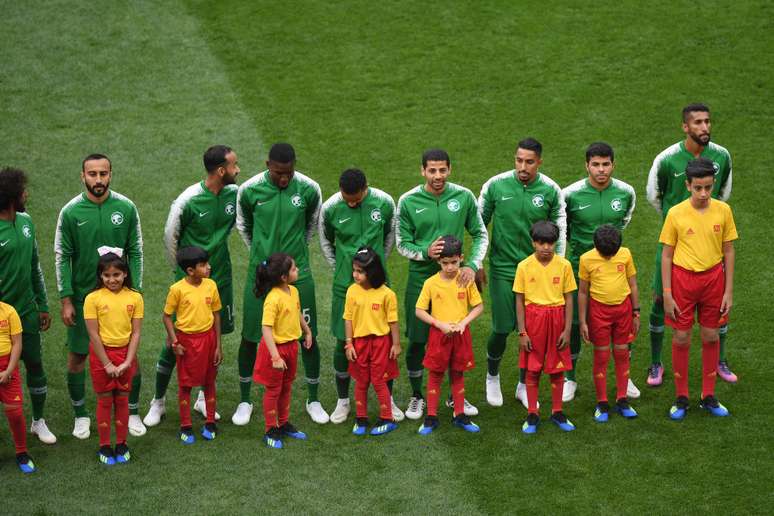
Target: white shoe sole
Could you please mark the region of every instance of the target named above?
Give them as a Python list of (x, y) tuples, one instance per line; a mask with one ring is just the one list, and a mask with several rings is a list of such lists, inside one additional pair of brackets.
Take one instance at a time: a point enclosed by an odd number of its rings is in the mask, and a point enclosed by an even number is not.
[[(147, 428), (142, 423), (140, 419), (139, 425), (135, 422), (133, 425), (132, 420), (133, 418), (130, 414), (129, 432), (131, 436), (138, 437), (144, 436), (147, 432)], [(134, 416), (138, 419), (139, 419), (139, 416)]]
[(30, 428), (30, 433), (36, 435), (39, 441), (45, 444), (56, 444), (57, 440), (56, 436), (49, 430), (47, 434), (41, 435), (34, 426)]
[(251, 404), (250, 409), (245, 411), (247, 413), (246, 416), (241, 416), (240, 418), (240, 414), (239, 407), (232, 417), (232, 423), (237, 426), (243, 426), (247, 425), (250, 421), (253, 409)]
[(348, 405), (346, 409), (339, 410), (339, 407), (337, 406), (333, 413), (332, 412), (329, 418), (330, 422), (334, 424), (340, 424), (346, 421), (348, 417), (350, 412), (350, 408)]

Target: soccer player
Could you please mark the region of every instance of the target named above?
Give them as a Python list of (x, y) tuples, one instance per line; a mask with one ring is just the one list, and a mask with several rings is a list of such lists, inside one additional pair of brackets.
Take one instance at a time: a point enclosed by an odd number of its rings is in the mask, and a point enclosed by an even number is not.
[[(331, 422), (339, 424), (345, 421), (350, 411), (349, 388), (350, 378), (348, 361), (345, 355), (345, 338), (343, 314), (347, 289), (353, 283), (352, 260), (357, 250), (365, 246), (372, 248), (379, 256), (381, 263), (385, 263), (394, 244), (394, 227), (393, 220), (395, 205), (389, 194), (368, 185), (365, 174), (360, 169), (347, 169), (341, 175), (339, 181), (340, 190), (323, 203), (319, 219), (319, 236), (323, 255), (334, 270), (332, 293), (330, 329), (337, 341), (333, 357), (338, 397), (336, 408), (330, 415)], [(391, 401), (393, 417), (397, 422), (404, 418), (403, 412)], [(391, 380), (388, 384), (391, 392), (392, 384)]]
[[(492, 317), (492, 330), (487, 344), (488, 372), (486, 379), (486, 389), (487, 403), (496, 407), (503, 405), (499, 374), (500, 362), (504, 353), (508, 336), (516, 327), (515, 300), (512, 288), (517, 264), (534, 252), (530, 232), (531, 225), (539, 220), (550, 220), (559, 226), (560, 235), (557, 245), (557, 254), (564, 256), (566, 217), (564, 201), (560, 186), (538, 169), (542, 163), (542, 144), (533, 138), (525, 138), (518, 143), (515, 153), (515, 169), (494, 176), (483, 185), (479, 199), (479, 206), (484, 224), (492, 223), (492, 238), (489, 260), (490, 275), (489, 281)], [(526, 371), (521, 368), (515, 397), (527, 408), (526, 388), (524, 383)], [(482, 268), (481, 275), (485, 277)]]
[[(234, 332), (233, 290), (231, 262), (227, 239), (236, 221), (236, 197), (237, 193), (236, 178), (240, 171), (236, 154), (229, 146), (215, 145), (204, 151), (203, 162), (207, 175), (205, 179), (186, 188), (171, 205), (164, 232), (164, 242), (169, 262), (173, 268), (176, 280), (184, 279), (185, 274), (177, 264), (176, 256), (178, 248), (192, 246), (200, 247), (207, 252), (212, 270), (212, 279), (217, 285), (221, 301), (220, 324), (221, 336)], [(175, 355), (171, 347), (163, 345), (156, 367), (156, 391), (149, 410), (143, 421), (146, 426), (156, 426), (165, 412), (165, 394), (176, 362)], [(206, 417), (206, 410), (203, 391), (200, 391), (193, 408)], [(220, 418), (216, 412), (216, 421)]]
[[(76, 438), (87, 439), (90, 434), (90, 421), (85, 405), (85, 366), (89, 351), (89, 338), (83, 318), (83, 302), (86, 296), (94, 287), (94, 276), (99, 258), (98, 248), (105, 246), (120, 248), (128, 262), (134, 287), (141, 291), (143, 271), (143, 246), (140, 221), (136, 206), (130, 199), (110, 189), (112, 174), (112, 163), (106, 155), (92, 154), (83, 159), (81, 178), (86, 190), (69, 201), (60, 211), (56, 228), (54, 248), (56, 255), (57, 286), (61, 302), (61, 318), (68, 329), (67, 343), (69, 350), (67, 368), (67, 385), (75, 415), (73, 434)], [(138, 402), (141, 383), (140, 368), (136, 367), (129, 398), (129, 431), (134, 436), (145, 435), (146, 429), (138, 413)]]
[(0, 169), (0, 300), (16, 308), (22, 322), (22, 334), (21, 359), (26, 366), (26, 381), (31, 397), (33, 417), (30, 431), (44, 443), (51, 444), (56, 443), (56, 437), (48, 428), (44, 417), (44, 409), (47, 393), (47, 378), (43, 369), (40, 331), (48, 330), (50, 323), (48, 303), (43, 274), (40, 265), (34, 226), (30, 217), (26, 212), (27, 188), (27, 177), (23, 171), (15, 168)]
[(255, 296), (254, 290), (256, 267), (274, 253), (285, 253), (293, 257), (299, 269), (298, 278), (295, 284), (300, 296), (302, 313), (314, 336), (311, 347), (301, 350), (307, 385), (306, 411), (314, 422), (325, 425), (330, 419), (318, 399), (320, 352), (317, 340), (317, 320), (314, 282), (309, 261), (308, 244), (313, 232), (317, 228), (321, 201), (321, 192), (318, 183), (295, 169), (296, 156), (293, 147), (286, 143), (277, 143), (271, 147), (266, 164), (267, 170), (245, 181), (239, 188), (237, 196), (237, 229), (250, 250), (247, 279), (245, 285), (242, 338), (238, 359), (241, 400), (232, 418), (235, 425), (247, 425), (253, 410), (250, 391), (258, 341), (262, 337), (261, 321), (264, 299)]
[(727, 323), (729, 313), (733, 303), (733, 279), (735, 260), (734, 240), (738, 238), (732, 211), (726, 203), (712, 198), (717, 170), (712, 160), (702, 157), (688, 162), (685, 170), (686, 186), (690, 191), (690, 197), (672, 207), (667, 215), (659, 239), (663, 246), (661, 267), (666, 321), (673, 329), (672, 355), (677, 399), (670, 411), (671, 420), (684, 419), (688, 406), (688, 366), (694, 313), (698, 314), (702, 344), (702, 392), (700, 406), (715, 416), (726, 416), (730, 413), (714, 396), (719, 348), (719, 327)]
[[(710, 108), (704, 104), (697, 103), (686, 106), (682, 111), (682, 129), (685, 134), (685, 139), (668, 147), (656, 157), (650, 170), (647, 183), (647, 198), (651, 205), (665, 218), (670, 208), (691, 196), (685, 186), (685, 170), (688, 162), (701, 156), (712, 161), (715, 172), (715, 181), (711, 197), (725, 202), (730, 198), (732, 187), (732, 164), (730, 155), (727, 149), (711, 141), (711, 125)], [(655, 387), (663, 383), (663, 368), (661, 357), (664, 335), (664, 309), (661, 278), (661, 265), (662, 247), (659, 243), (656, 254), (656, 264), (653, 285), (653, 301), (649, 321), (652, 362), (648, 370), (648, 385)], [(733, 383), (737, 381), (737, 377), (730, 369), (726, 360), (725, 347), (728, 327), (724, 324), (720, 328), (720, 354), (716, 372), (723, 380)]]
[[(566, 205), (567, 219), (568, 257), (577, 281), (580, 256), (594, 247), (593, 236), (596, 229), (603, 224), (611, 224), (621, 231), (629, 224), (636, 204), (636, 193), (631, 185), (612, 177), (615, 167), (614, 152), (611, 146), (602, 141), (590, 144), (586, 151), (586, 168), (588, 176), (566, 187), (563, 191)], [(574, 397), (578, 386), (576, 378), (576, 367), (581, 348), (581, 341), (577, 313), (576, 309), (573, 319), (570, 346), (572, 361), (572, 368), (566, 372), (566, 380), (564, 384), (563, 401), (571, 401)], [(626, 394), (631, 398), (639, 398), (640, 392), (629, 378)], [(574, 303), (577, 303), (577, 292), (573, 293)]]
[[(402, 195), (399, 200), (397, 210), (397, 250), (409, 260), (409, 271), (404, 302), (406, 317), (406, 332), (409, 342), (406, 360), (412, 395), (405, 415), (411, 419), (420, 419), (423, 414), (425, 403), (422, 393), (423, 361), (429, 328), (427, 324), (416, 318), (415, 311), (416, 303), (425, 281), (440, 270), (437, 260), (444, 245), (442, 235), (450, 234), (462, 240), (466, 229), (473, 241), (469, 260), (462, 264), (458, 281), (464, 287), (474, 280), (476, 273), (482, 266), (488, 243), (488, 235), (474, 196), (469, 189), (447, 181), (452, 169), (448, 152), (438, 149), (432, 149), (423, 153), (421, 171), (426, 183), (417, 186)], [(478, 409), (465, 400), (465, 412), (468, 416), (477, 415)]]

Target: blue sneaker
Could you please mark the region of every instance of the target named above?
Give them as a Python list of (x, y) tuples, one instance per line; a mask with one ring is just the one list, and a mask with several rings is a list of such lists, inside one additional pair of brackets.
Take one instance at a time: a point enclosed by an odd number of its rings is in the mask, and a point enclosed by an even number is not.
[(115, 455), (114, 455), (116, 463), (121, 464), (125, 464), (129, 462), (131, 458), (131, 455), (127, 445), (125, 443), (121, 443), (116, 445), (115, 451)]
[(30, 456), (25, 452), (16, 455), (16, 461), (19, 468), (21, 472), (25, 474), (29, 474), (34, 473), (37, 469)]
[(369, 435), (377, 436), (386, 434), (398, 428), (398, 425), (394, 421), (388, 420), (380, 419), (376, 424), (371, 430)]
[(362, 436), (366, 435), (367, 431), (368, 420), (365, 418), (357, 418), (354, 427), (353, 425), (352, 433), (357, 436)]
[(561, 412), (553, 413), (550, 419), (555, 424), (562, 430), (566, 432), (575, 431), (575, 425)]
[(307, 440), (307, 435), (303, 432), (296, 429), (291, 423), (287, 422), (279, 428), (281, 435), (289, 437), (294, 439), (301, 440)]
[(282, 435), (278, 428), (273, 428), (265, 434), (263, 440), (269, 448), (278, 449), (283, 449), (283, 443), (281, 437)]
[(526, 434), (536, 434), (540, 420), (539, 416), (534, 413), (529, 413), (527, 417), (522, 426), (522, 432)]
[(206, 440), (209, 441), (215, 440), (217, 432), (217, 428), (215, 423), (206, 423), (204, 427), (202, 428), (201, 433), (202, 437)]
[(98, 459), (103, 465), (108, 466), (115, 466), (116, 462), (112, 448), (109, 446), (104, 446), (99, 449), (98, 454)]
[(181, 429), (179, 435), (179, 439), (182, 444), (186, 445), (190, 445), (195, 443), (195, 437), (192, 432), (193, 431), (189, 428), (185, 429)]
[(623, 398), (617, 400), (615, 407), (616, 412), (622, 416), (627, 419), (632, 419), (638, 416), (637, 412), (630, 406), (627, 399)]
[(604, 423), (608, 422), (609, 418), (609, 405), (607, 401), (601, 402), (596, 405), (594, 415), (594, 421), (598, 423)]
[(682, 396), (677, 398), (674, 405), (670, 408), (669, 415), (670, 419), (677, 421), (679, 421), (685, 418), (688, 409), (689, 403), (688, 399)]
[(471, 433), (476, 433), (480, 432), (480, 427), (475, 423), (467, 416), (464, 413), (456, 416), (451, 420), (453, 425)]
[(418, 431), (419, 435), (428, 435), (438, 428), (439, 424), (438, 418), (433, 416), (427, 416)]
[(712, 415), (718, 417), (724, 417), (729, 416), (729, 412), (727, 408), (720, 403), (718, 401), (713, 395), (709, 395), (702, 399), (699, 405), (701, 409), (702, 408), (707, 411)]

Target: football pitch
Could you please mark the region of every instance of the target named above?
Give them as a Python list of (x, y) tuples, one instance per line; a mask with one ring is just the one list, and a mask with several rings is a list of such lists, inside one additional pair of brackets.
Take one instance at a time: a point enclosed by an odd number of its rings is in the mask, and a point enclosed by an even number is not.
[[(36, 224), (54, 323), (43, 339), (49, 391), (45, 417), (60, 442), (47, 447), (28, 434), (29, 449), (40, 471), (26, 478), (16, 470), (8, 427), (0, 416), (0, 480), (4, 514), (93, 513), (437, 513), (770, 513), (774, 498), (771, 336), (774, 325), (766, 310), (774, 280), (771, 258), (771, 128), (774, 123), (774, 6), (769, 2), (506, 2), (295, 2), (172, 0), (157, 2), (2, 2), (3, 26), (0, 66), (0, 165), (22, 167), (30, 176), (28, 211)], [(311, 438), (275, 452), (262, 445), (263, 424), (258, 395), (251, 424), (236, 428), (229, 420), (239, 400), (236, 360), (247, 252), (235, 231), (230, 242), (234, 262), (237, 332), (224, 338), (225, 359), (218, 376), (220, 424), (218, 440), (183, 447), (177, 440), (176, 379), (170, 384), (166, 419), (142, 438), (129, 438), (134, 462), (107, 470), (98, 464), (93, 393), (86, 383), (93, 435), (86, 442), (71, 437), (72, 413), (65, 383), (66, 349), (54, 274), (53, 236), (59, 209), (81, 190), (80, 159), (92, 152), (106, 153), (113, 161), (113, 189), (135, 200), (141, 217), (145, 247), (145, 321), (139, 357), (143, 374), (142, 416), (153, 396), (156, 357), (163, 342), (162, 306), (172, 276), (163, 254), (162, 233), (170, 203), (185, 187), (203, 178), (202, 152), (215, 142), (231, 145), (240, 157), (239, 183), (263, 170), (269, 145), (280, 140), (295, 145), (298, 169), (319, 182), (325, 199), (337, 190), (340, 171), (355, 165), (365, 171), (372, 185), (398, 197), (419, 182), (422, 150), (441, 146), (452, 155), (452, 180), (478, 193), (486, 178), (512, 168), (516, 141), (530, 135), (544, 143), (542, 171), (564, 186), (584, 176), (584, 148), (594, 140), (608, 141), (617, 152), (615, 176), (633, 185), (639, 199), (624, 239), (637, 264), (644, 328), (635, 342), (631, 372), (643, 395), (632, 403), (641, 417), (595, 425), (590, 349), (579, 360), (579, 395), (564, 408), (578, 429), (568, 435), (545, 423), (535, 437), (520, 434), (525, 411), (512, 395), (518, 374), (515, 336), (511, 336), (501, 370), (505, 406), (489, 408), (484, 396), (489, 310), (472, 326), (478, 367), (466, 376), (467, 398), (479, 408), (480, 435), (451, 428), (449, 408), (440, 408), (441, 428), (428, 438), (417, 435), (418, 422), (404, 420), (397, 431), (381, 438), (351, 436), (351, 424), (317, 426), (304, 413), (303, 373), (296, 381), (290, 419)], [(713, 140), (729, 149), (735, 166), (731, 203), (740, 235), (728, 347), (729, 361), (740, 378), (735, 386), (718, 380), (717, 396), (732, 412), (728, 419), (713, 418), (696, 408), (700, 379), (699, 345), (695, 337), (691, 363), (692, 410), (680, 424), (666, 417), (675, 392), (669, 375), (660, 389), (646, 389), (645, 377), (650, 358), (647, 317), (660, 218), (645, 200), (646, 175), (656, 154), (681, 139), (680, 108), (698, 100), (712, 106)], [(331, 274), (314, 236), (311, 246), (322, 351), (321, 401), (330, 412), (336, 399), (332, 361), (333, 338), (328, 330)], [(402, 301), (408, 261), (393, 251), (388, 269)], [(403, 409), (410, 395), (403, 356), (394, 398)], [(541, 392), (546, 423), (549, 393), (544, 377)], [(664, 354), (668, 373), (672, 363), (667, 339)]]

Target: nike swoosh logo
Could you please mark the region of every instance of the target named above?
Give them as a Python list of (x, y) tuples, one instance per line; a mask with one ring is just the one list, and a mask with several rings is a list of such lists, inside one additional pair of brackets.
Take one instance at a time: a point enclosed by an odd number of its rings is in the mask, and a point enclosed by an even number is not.
[(7, 240), (5, 241), (1, 243), (0, 242), (0, 247), (4, 247), (7, 243), (8, 245), (9, 240)]
[(256, 206), (260, 206), (266, 203), (264, 202), (256, 201)]
[(88, 219), (87, 221), (81, 221), (76, 224), (79, 226), (79, 227), (87, 223), (88, 223)]
[(513, 196), (509, 196), (509, 197), (502, 196), (501, 200), (504, 201), (508, 200), (513, 198)]
[(418, 214), (421, 213), (426, 210), (427, 210), (427, 208), (423, 208), (421, 209), (417, 209), (414, 211)]
[(592, 205), (582, 205), (577, 208), (579, 210), (583, 210), (591, 206)]
[(680, 172), (682, 173), (674, 173), (674, 177), (676, 177), (676, 178), (681, 176), (684, 175), (684, 172)]
[(203, 217), (207, 215), (210, 212), (201, 212), (203, 213), (199, 213), (199, 217)]
[(348, 221), (351, 217), (350, 218), (340, 219), (338, 221), (339, 224), (342, 224)]

